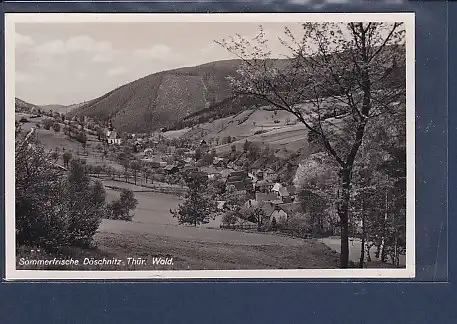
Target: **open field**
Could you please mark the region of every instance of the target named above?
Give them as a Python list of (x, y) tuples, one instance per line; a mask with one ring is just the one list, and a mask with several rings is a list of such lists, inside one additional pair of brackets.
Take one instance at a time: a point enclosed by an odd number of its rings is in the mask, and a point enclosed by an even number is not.
[[(133, 222), (126, 223), (122, 222), (118, 224), (121, 228), (129, 229), (130, 224), (138, 224), (142, 223), (153, 224), (178, 224), (176, 220), (172, 216), (169, 211), (177, 207), (181, 200), (176, 196), (151, 192), (135, 192), (135, 198), (138, 200), (138, 204), (135, 210), (133, 211), (134, 215)], [(107, 188), (107, 191), (108, 200), (119, 196), (119, 192)], [(130, 186), (125, 183), (126, 188)]]
[[(151, 262), (151, 258), (159, 256), (173, 258), (173, 266), (160, 266), (164, 269), (243, 269), (326, 268), (337, 268), (338, 260), (338, 255), (319, 242), (311, 241), (300, 241), (293, 245), (279, 242), (273, 244), (255, 243), (251, 241), (242, 243), (238, 241), (222, 239), (213, 241), (205, 240), (187, 240), (153, 235), (124, 232), (121, 241), (119, 235), (103, 233), (96, 234), (96, 240), (100, 249), (121, 257), (140, 257), (148, 259), (149, 266)], [(237, 234), (248, 234), (246, 233), (233, 233)], [(265, 235), (257, 235), (262, 237)]]

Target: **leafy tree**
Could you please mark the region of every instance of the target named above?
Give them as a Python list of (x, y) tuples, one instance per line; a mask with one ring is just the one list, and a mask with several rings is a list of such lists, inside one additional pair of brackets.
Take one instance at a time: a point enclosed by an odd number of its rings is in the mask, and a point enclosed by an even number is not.
[(60, 132), (61, 128), (60, 124), (58, 122), (54, 122), (56, 123), (53, 123), (52, 127), (55, 133), (56, 131), (56, 133)]
[(130, 162), (130, 167), (133, 173), (134, 180), (135, 186), (137, 183), (137, 177), (138, 173), (141, 169), (141, 165), (139, 161), (133, 160), (135, 161)]
[(50, 129), (53, 125), (54, 123), (52, 119), (48, 118), (47, 118), (42, 121), (43, 127), (46, 130), (50, 130)]
[(42, 146), (34, 142), (32, 138), (16, 136), (16, 145), (15, 163), (16, 173), (16, 244), (42, 247), (49, 251), (57, 251), (63, 247), (68, 246), (89, 247), (92, 243), (92, 239), (105, 212), (104, 199), (104, 187), (99, 183), (92, 185), (82, 169), (79, 161), (72, 161), (69, 175), (66, 177), (62, 170), (54, 167)]
[(105, 202), (106, 194), (103, 186), (99, 181), (92, 185), (89, 177), (85, 170), (84, 162), (80, 160), (72, 160), (70, 168), (70, 172), (65, 187), (65, 192), (68, 200), (65, 211), (69, 221), (68, 236), (73, 245), (87, 247), (91, 244), (92, 238), (99, 226), (102, 218), (106, 215)]
[(118, 220), (131, 221), (134, 215), (129, 212), (135, 209), (138, 203), (139, 202), (135, 199), (133, 191), (128, 189), (122, 189), (119, 200), (114, 201), (107, 206), (108, 214), (108, 218)]
[(61, 192), (59, 179), (62, 175), (57, 169), (53, 168), (43, 148), (35, 143), (32, 138), (27, 138), (16, 135), (15, 170), (15, 199), (16, 243), (18, 246), (26, 244), (51, 248), (62, 244), (60, 233), (66, 226), (65, 220), (62, 216), (54, 207), (60, 196)]
[(62, 156), (63, 162), (65, 167), (68, 167), (69, 165), (70, 159), (71, 161), (72, 156), (71, 152), (67, 151), (65, 152), (64, 152)]
[(232, 225), (236, 223), (238, 219), (237, 214), (236, 212), (232, 211), (227, 211), (222, 217), (222, 221), (221, 219), (222, 224), (227, 225)]
[(195, 160), (198, 161), (201, 159), (202, 155), (201, 149), (200, 148), (196, 148), (195, 151)]
[[(240, 36), (219, 42), (226, 49), (240, 58), (243, 62), (238, 76), (229, 78), (236, 94), (257, 98), (279, 110), (287, 111), (295, 116), (310, 131), (316, 134), (323, 149), (339, 166), (340, 194), (338, 200), (338, 212), (341, 228), (341, 245), (340, 268), (347, 268), (349, 257), (348, 233), (349, 219), (349, 203), (351, 195), (352, 173), (358, 151), (371, 121), (386, 113), (395, 113), (396, 107), (391, 103), (405, 100), (404, 66), (399, 66), (398, 62), (404, 62), (405, 58), (404, 36), (405, 30), (401, 23), (354, 22), (348, 23), (303, 23), (303, 35), (297, 38), (287, 27), (282, 43), (291, 54), (281, 67), (272, 60), (268, 61), (271, 53), (262, 27), (253, 42)], [(298, 105), (304, 102), (309, 102), (305, 111)], [(329, 117), (337, 115), (342, 117), (336, 121)]]
[(324, 231), (324, 227), (325, 213), (328, 207), (328, 203), (326, 199), (320, 196), (316, 191), (309, 189), (303, 189), (299, 194), (300, 203), (301, 203), (303, 211), (310, 216), (310, 222), (311, 230), (316, 233), (321, 233)]
[(195, 178), (188, 177), (186, 180), (188, 189), (185, 195), (185, 201), (181, 204), (180, 204), (176, 210), (170, 210), (170, 212), (174, 217), (178, 219), (179, 224), (190, 224), (196, 226), (202, 224), (208, 223), (211, 216), (216, 210), (216, 205), (214, 201), (208, 198), (205, 192), (207, 181), (202, 177), (193, 177)]
[(202, 164), (207, 166), (212, 164), (213, 160), (213, 155), (211, 154), (204, 153), (201, 159)]
[(277, 222), (275, 217), (273, 217), (273, 219), (271, 221), (271, 228), (274, 230), (276, 230), (278, 226), (277, 227)]
[(58, 152), (56, 151), (52, 151), (50, 156), (51, 156), (52, 159), (56, 161), (58, 160), (59, 156)]
[(246, 219), (246, 220), (257, 224), (258, 226), (258, 230), (260, 230), (266, 217), (265, 211), (262, 208), (258, 207), (248, 207), (250, 208), (243, 209), (240, 213), (242, 216), (242, 218)]
[(97, 137), (99, 141), (105, 141), (106, 139), (105, 133), (104, 132), (102, 128), (100, 127), (99, 126), (96, 130)]
[(80, 131), (80, 133), (79, 131), (75, 137), (75, 139), (83, 145), (83, 147), (84, 149), (87, 141), (87, 136), (85, 131)]
[(224, 194), (224, 199), (226, 202), (226, 206), (231, 210), (239, 211), (241, 207), (245, 204), (248, 199), (247, 195), (244, 192), (240, 191), (236, 191), (232, 186), (228, 186)]
[(252, 143), (250, 142), (246, 139), (243, 145), (243, 148), (244, 152), (248, 152), (250, 149)]

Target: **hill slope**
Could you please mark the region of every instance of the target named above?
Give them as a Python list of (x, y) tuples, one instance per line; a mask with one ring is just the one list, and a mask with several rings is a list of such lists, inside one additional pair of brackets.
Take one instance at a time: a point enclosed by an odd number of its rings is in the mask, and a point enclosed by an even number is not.
[[(177, 130), (233, 115), (250, 108), (266, 104), (257, 98), (240, 97), (234, 98), (230, 85), (227, 79), (228, 76), (237, 76), (237, 70), (241, 63), (241, 60), (227, 60), (209, 63), (194, 67), (181, 68), (152, 74), (122, 86), (71, 111), (68, 116), (87, 116), (100, 119), (105, 121), (111, 119), (117, 130), (131, 132), (147, 132), (165, 127), (170, 130)], [(405, 86), (405, 71), (404, 60), (400, 59), (399, 64), (391, 67), (391, 72), (383, 81), (383, 87), (390, 87)], [(291, 62), (283, 59), (274, 59), (267, 62), (280, 70), (289, 71)], [(328, 93), (338, 93), (338, 87), (329, 85)], [(314, 79), (313, 74), (302, 78), (304, 80)], [(314, 94), (303, 93), (304, 99)], [(391, 51), (384, 51), (386, 56)]]
[(235, 74), (239, 64), (237, 60), (215, 62), (193, 67), (181, 68), (152, 74), (122, 86), (71, 111), (69, 116), (87, 116), (106, 120), (111, 119), (115, 127), (122, 131), (135, 132), (149, 131), (174, 124), (184, 117), (222, 101), (232, 95), (226, 76)]
[(33, 104), (27, 102), (16, 97), (15, 100), (15, 112), (31, 113), (32, 111), (33, 110), (39, 111), (40, 107)]
[(86, 102), (84, 102), (76, 104), (68, 105), (62, 105), (56, 104), (44, 105), (40, 106), (44, 111), (48, 112), (52, 110), (53, 111), (59, 113), (67, 114), (68, 113), (74, 109), (78, 108), (84, 105), (86, 105), (90, 103), (90, 101)]

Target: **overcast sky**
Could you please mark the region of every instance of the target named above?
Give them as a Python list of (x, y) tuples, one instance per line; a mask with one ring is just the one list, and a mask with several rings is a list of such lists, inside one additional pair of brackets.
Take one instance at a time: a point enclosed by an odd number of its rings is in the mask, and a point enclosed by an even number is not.
[[(215, 44), (213, 40), (221, 40), (237, 33), (247, 37), (254, 37), (258, 31), (258, 23), (203, 23), (199, 22), (185, 23), (168, 22), (154, 23), (127, 23), (15, 23), (16, 57), (16, 97), (37, 105), (52, 104), (62, 104), (67, 105), (93, 99), (119, 86), (152, 73), (184, 66), (193, 66), (213, 61), (233, 58), (226, 50)], [(263, 25), (266, 33), (271, 41), (270, 45), (275, 57), (286, 52), (277, 39), (283, 32), (285, 23), (269, 23)], [(287, 26), (300, 36), (301, 26), (297, 22)]]

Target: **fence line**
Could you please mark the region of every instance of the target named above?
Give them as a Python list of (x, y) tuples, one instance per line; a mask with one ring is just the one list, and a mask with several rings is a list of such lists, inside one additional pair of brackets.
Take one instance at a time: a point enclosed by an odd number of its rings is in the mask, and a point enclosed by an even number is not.
[(225, 225), (221, 224), (220, 227), (221, 229), (225, 229), (242, 230), (249, 230), (258, 229), (258, 225), (247, 224), (229, 225)]

